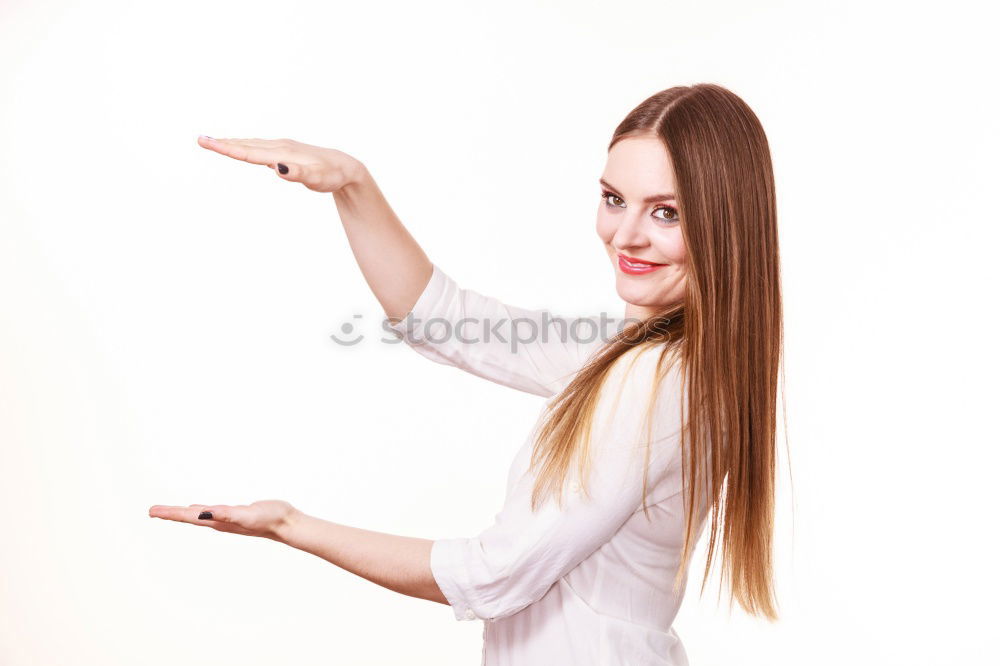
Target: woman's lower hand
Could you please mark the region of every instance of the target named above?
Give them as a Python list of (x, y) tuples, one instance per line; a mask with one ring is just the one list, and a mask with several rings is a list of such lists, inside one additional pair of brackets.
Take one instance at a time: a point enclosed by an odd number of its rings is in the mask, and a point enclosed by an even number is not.
[(365, 169), (359, 160), (339, 150), (311, 145), (285, 138), (281, 139), (234, 139), (200, 136), (197, 141), (202, 147), (234, 159), (269, 167), (284, 180), (301, 183), (309, 189), (317, 192), (332, 193), (357, 180)]
[(246, 505), (212, 505), (192, 504), (186, 507), (180, 506), (154, 505), (149, 510), (148, 516), (209, 527), (219, 531), (229, 532), (247, 536), (262, 537), (280, 541), (285, 529), (299, 512), (292, 504), (281, 500), (262, 500)]

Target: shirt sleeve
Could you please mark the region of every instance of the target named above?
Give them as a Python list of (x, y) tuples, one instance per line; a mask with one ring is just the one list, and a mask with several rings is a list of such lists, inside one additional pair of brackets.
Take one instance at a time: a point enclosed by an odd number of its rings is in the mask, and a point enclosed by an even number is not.
[(619, 322), (605, 317), (569, 318), (556, 316), (546, 309), (536, 310), (513, 306), (470, 289), (463, 288), (435, 264), (429, 281), (410, 312), (401, 321), (387, 323), (388, 328), (418, 353), (438, 363), (455, 367), (499, 384), (544, 397), (556, 395), (599, 347), (616, 332)]
[(598, 399), (590, 445), (590, 475), (587, 485), (588, 497), (580, 490), (574, 463), (561, 510), (551, 496), (532, 513), (529, 501), (536, 475), (529, 467), (510, 491), (493, 523), (475, 537), (438, 539), (432, 543), (430, 562), (432, 574), (458, 620), (495, 619), (510, 616), (541, 598), (553, 584), (609, 541), (634, 512), (642, 511), (643, 471), (646, 443), (650, 441), (646, 505), (656, 504), (680, 492), (682, 483), (679, 455), (680, 415), (680, 386), (677, 365), (668, 365), (653, 412), (652, 426), (647, 437), (645, 411), (662, 345), (628, 351), (612, 365)]

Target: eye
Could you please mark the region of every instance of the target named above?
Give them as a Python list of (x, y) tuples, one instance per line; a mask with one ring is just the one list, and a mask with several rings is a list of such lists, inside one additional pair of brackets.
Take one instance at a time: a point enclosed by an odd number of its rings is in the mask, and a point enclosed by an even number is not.
[(663, 206), (656, 208), (653, 212), (655, 213), (659, 211), (663, 211), (669, 215), (668, 217), (659, 217), (658, 219), (668, 222), (675, 222), (679, 220), (678, 214), (677, 210), (673, 207), (669, 206)]
[(622, 199), (612, 192), (606, 190), (602, 190), (602, 198), (605, 204), (609, 207), (625, 207), (620, 204), (615, 204), (609, 203), (607, 199), (611, 197), (620, 201), (624, 201)]

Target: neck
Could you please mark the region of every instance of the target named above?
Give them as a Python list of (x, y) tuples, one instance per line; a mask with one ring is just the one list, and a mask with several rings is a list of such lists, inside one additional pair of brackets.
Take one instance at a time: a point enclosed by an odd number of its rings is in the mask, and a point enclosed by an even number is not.
[(653, 310), (644, 306), (637, 305), (630, 303), (626, 303), (625, 314), (626, 320), (630, 323), (635, 320), (643, 320), (647, 319), (654, 314)]

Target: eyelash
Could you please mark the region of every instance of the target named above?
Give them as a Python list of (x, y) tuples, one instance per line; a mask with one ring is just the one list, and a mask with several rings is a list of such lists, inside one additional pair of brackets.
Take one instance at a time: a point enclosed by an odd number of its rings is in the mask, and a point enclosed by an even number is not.
[[(677, 209), (671, 206), (660, 206), (655, 208), (653, 212), (661, 209), (669, 211), (672, 215), (673, 219), (661, 218), (657, 218), (665, 222), (674, 222), (679, 220)], [(602, 190), (602, 198), (606, 207), (611, 208), (621, 208), (620, 206), (616, 206), (607, 202), (607, 197), (612, 196), (621, 199), (621, 197), (613, 192), (606, 190)]]

